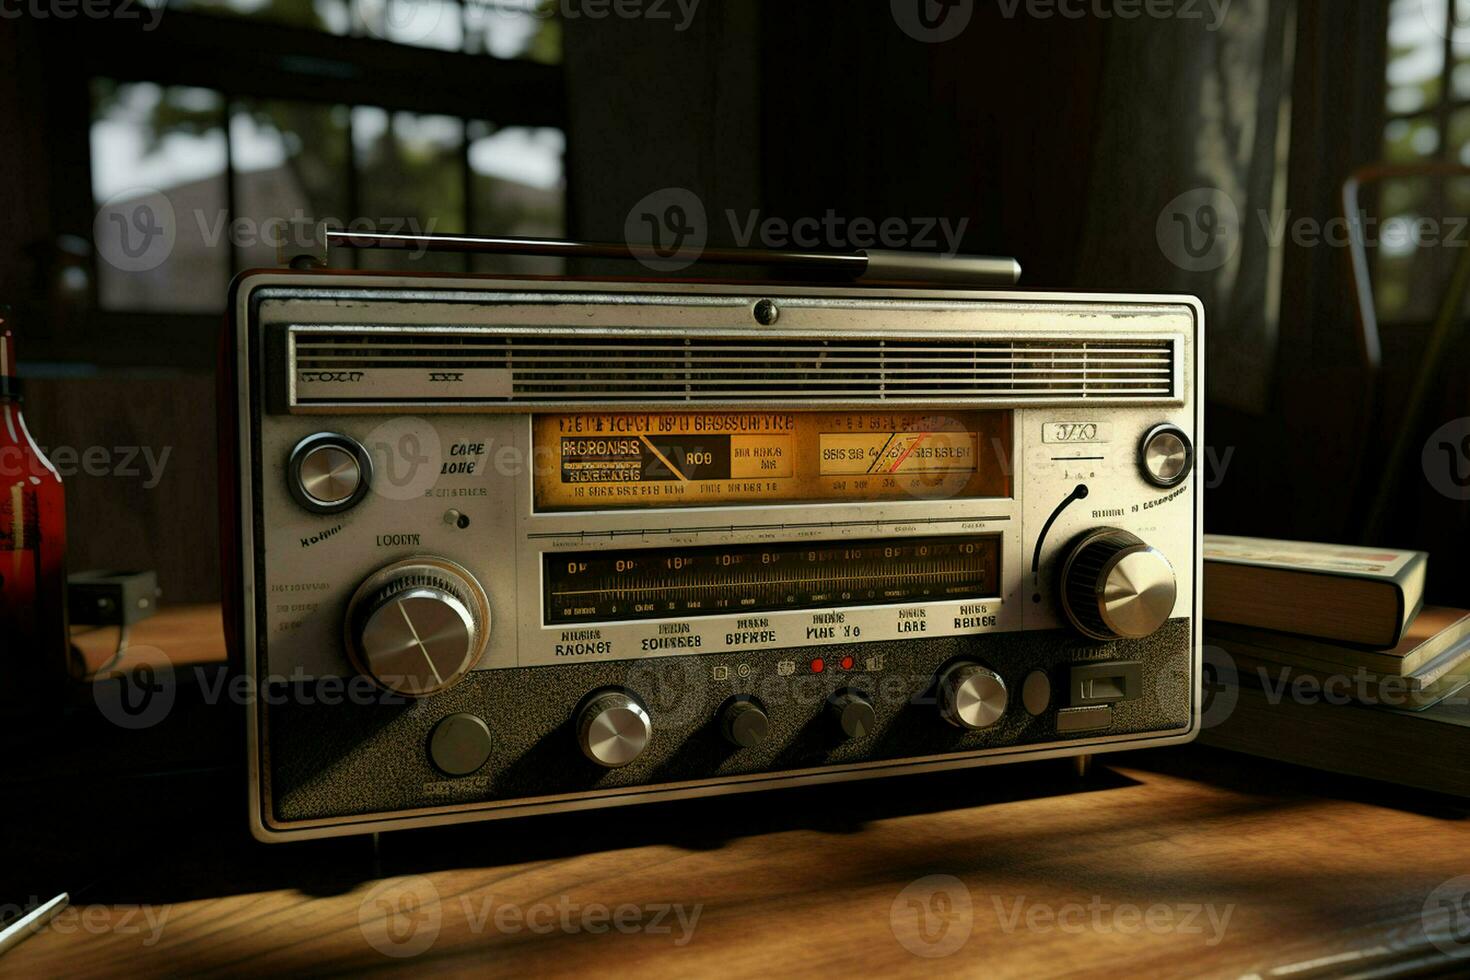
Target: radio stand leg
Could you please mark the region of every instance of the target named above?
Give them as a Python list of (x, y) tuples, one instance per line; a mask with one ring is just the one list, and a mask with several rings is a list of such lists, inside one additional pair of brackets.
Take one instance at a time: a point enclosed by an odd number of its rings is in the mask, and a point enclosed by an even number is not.
[(1084, 754), (1073, 757), (1072, 762), (1073, 762), (1074, 774), (1078, 779), (1085, 779), (1089, 774), (1091, 769), (1093, 756), (1089, 754)]

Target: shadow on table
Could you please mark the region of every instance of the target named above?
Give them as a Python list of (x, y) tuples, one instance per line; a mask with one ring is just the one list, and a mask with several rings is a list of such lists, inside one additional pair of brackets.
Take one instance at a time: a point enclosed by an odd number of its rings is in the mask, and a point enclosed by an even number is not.
[(26, 820), (13, 811), (0, 818), (0, 833), (15, 843), (9, 859), (20, 872), (11, 880), (34, 892), (70, 890), (87, 902), (157, 904), (281, 889), (317, 896), (340, 894), (376, 878), (466, 866), (491, 867), (557, 859), (592, 852), (660, 845), (697, 850), (717, 849), (730, 840), (794, 830), (813, 830), (834, 835), (858, 834), (868, 823), (899, 817), (1127, 787), (1137, 783), (1106, 767), (1096, 767), (1084, 778), (1076, 776), (1071, 759), (845, 783), (529, 817), (389, 834), (277, 845), (255, 844), (244, 830), (244, 791), (226, 771), (181, 772), (66, 787), (40, 807), (46, 819)]

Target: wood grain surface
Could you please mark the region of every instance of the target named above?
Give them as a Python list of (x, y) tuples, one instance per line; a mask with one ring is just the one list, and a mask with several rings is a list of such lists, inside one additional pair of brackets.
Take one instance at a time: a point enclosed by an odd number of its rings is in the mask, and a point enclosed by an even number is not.
[[(151, 794), (171, 817), (144, 816), (140, 826), (176, 828), (122, 841), (130, 855), (75, 900), (78, 907), (0, 958), (0, 976), (361, 975), (405, 971), (434, 976), (569, 975), (595, 971), (644, 976), (791, 975), (1266, 977), (1458, 975), (1470, 969), (1470, 835), (1465, 812), (1449, 802), (1195, 747), (1107, 758), (1080, 781), (1067, 765), (1045, 763), (482, 824), (385, 836), (266, 847), (244, 839), (242, 797), (210, 810), (202, 790)], [(201, 630), (198, 611), (174, 617), (180, 637)], [(87, 842), (117, 857), (119, 843), (102, 832)], [(242, 777), (225, 770), (223, 796)]]

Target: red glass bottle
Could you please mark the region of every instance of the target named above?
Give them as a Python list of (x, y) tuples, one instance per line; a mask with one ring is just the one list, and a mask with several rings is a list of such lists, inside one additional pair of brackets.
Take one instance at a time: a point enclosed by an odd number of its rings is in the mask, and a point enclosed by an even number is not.
[(16, 377), (14, 337), (0, 313), (0, 675), (7, 679), (0, 687), (0, 711), (7, 715), (38, 715), (59, 711), (65, 699), (69, 642), (66, 612), (66, 522), (64, 488), (59, 475), (33, 440), (22, 416), (20, 384)]

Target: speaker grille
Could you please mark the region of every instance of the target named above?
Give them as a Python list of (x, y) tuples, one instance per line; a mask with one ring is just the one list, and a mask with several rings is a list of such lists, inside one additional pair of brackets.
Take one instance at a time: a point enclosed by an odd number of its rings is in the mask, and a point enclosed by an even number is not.
[(862, 399), (907, 401), (1119, 399), (1156, 400), (1178, 397), (1175, 339), (965, 340), (957, 337), (864, 339), (754, 338), (460, 333), (311, 331), (293, 334), (296, 404), (323, 404), (356, 401), (470, 401), (502, 403), (824, 401)]

